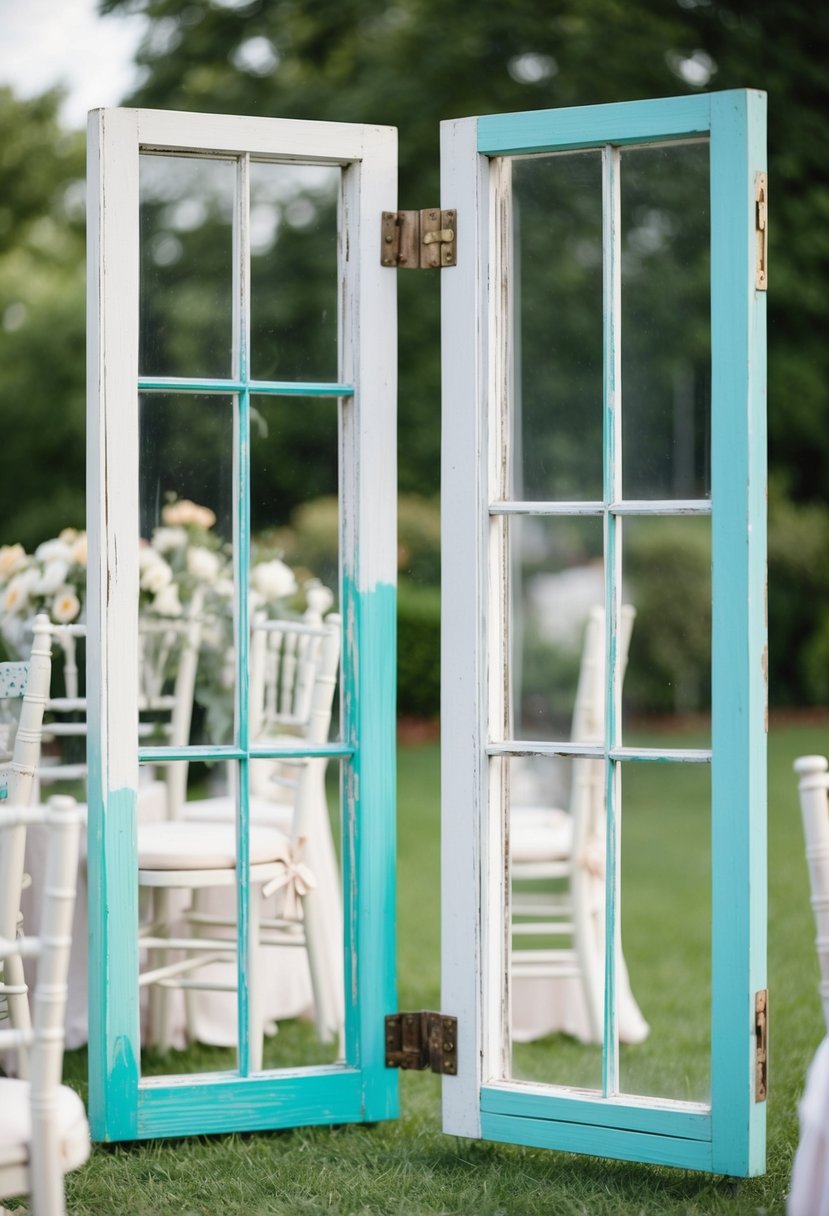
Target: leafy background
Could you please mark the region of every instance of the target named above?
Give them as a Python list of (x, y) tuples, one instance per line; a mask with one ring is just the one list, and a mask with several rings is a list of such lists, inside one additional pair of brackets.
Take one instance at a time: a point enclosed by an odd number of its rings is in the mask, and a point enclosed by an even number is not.
[[(439, 120), (469, 114), (593, 103), (752, 86), (769, 94), (770, 225), (769, 338), (770, 536), (770, 692), (772, 705), (819, 704), (829, 697), (829, 518), (824, 473), (829, 457), (829, 316), (829, 190), (825, 153), (829, 9), (776, 0), (639, 0), (635, 5), (614, 0), (480, 0), (473, 6), (456, 0), (251, 0), (101, 0), (102, 13), (144, 12), (150, 23), (137, 57), (145, 75), (128, 105), (389, 124), (399, 127), (401, 206), (425, 206), (437, 199)], [(4, 88), (0, 92), (0, 388), (6, 473), (0, 485), (3, 540), (32, 547), (64, 525), (82, 526), (84, 515), (84, 135), (60, 127), (56, 92), (23, 101)], [(400, 355), (399, 442), (400, 491), (434, 515), (439, 495), (439, 276), (400, 274), (399, 296), (405, 336)], [(298, 316), (314, 323), (313, 305), (315, 244), (287, 210), (283, 261)], [(315, 471), (313, 437), (298, 428), (303, 455), (275, 486), (286, 525), (309, 483), (331, 484)], [(436, 553), (427, 572), (408, 567), (402, 542), (401, 574), (409, 583), (400, 600), (436, 631)], [(264, 324), (281, 325), (278, 302), (263, 308)], [(209, 232), (204, 226), (189, 233), (194, 252)], [(422, 714), (421, 687), (408, 708)]]

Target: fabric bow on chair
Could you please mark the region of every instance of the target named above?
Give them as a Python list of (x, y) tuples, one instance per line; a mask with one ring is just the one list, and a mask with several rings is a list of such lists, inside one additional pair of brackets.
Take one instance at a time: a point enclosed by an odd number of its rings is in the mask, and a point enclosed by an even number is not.
[(289, 922), (301, 921), (303, 917), (302, 899), (317, 886), (316, 879), (310, 869), (301, 859), (306, 841), (304, 837), (298, 839), (283, 858), (285, 865), (283, 872), (271, 879), (263, 886), (262, 895), (266, 898), (280, 891), (284, 891), (284, 898), (282, 912), (284, 919)]

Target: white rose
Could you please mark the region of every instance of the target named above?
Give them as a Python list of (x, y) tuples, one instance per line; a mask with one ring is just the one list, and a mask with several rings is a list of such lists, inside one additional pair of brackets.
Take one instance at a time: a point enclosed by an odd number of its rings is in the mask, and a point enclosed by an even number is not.
[(0, 548), (0, 578), (7, 579), (19, 570), (26, 560), (25, 550), (19, 542), (12, 545), (5, 545)]
[(229, 600), (233, 599), (235, 588), (232, 579), (223, 577), (217, 579), (213, 585), (212, 589), (215, 595), (221, 598)]
[(187, 542), (187, 533), (183, 527), (156, 527), (153, 532), (152, 546), (159, 553), (165, 553), (184, 546)]
[(77, 536), (71, 546), (72, 559), (73, 563), (81, 566), (86, 567), (88, 558), (88, 549), (87, 534), (81, 531)]
[(41, 573), (36, 565), (31, 565), (20, 571), (15, 577), (15, 581), (19, 581), (20, 585), (25, 589), (27, 595), (34, 593), (41, 577)]
[(61, 561), (70, 564), (72, 559), (71, 546), (59, 538), (55, 538), (44, 542), (36, 548), (34, 556), (40, 561), (47, 564), (53, 561)]
[(48, 561), (36, 585), (36, 590), (39, 594), (46, 595), (54, 594), (65, 584), (70, 564), (69, 560), (57, 557)]
[(61, 589), (54, 599), (51, 611), (51, 619), (58, 624), (66, 624), (74, 620), (80, 612), (80, 601), (72, 588), (67, 586)]
[(25, 610), (29, 602), (30, 582), (22, 575), (17, 575), (9, 582), (3, 597), (3, 609), (10, 614), (20, 614)]
[(253, 586), (266, 600), (271, 601), (284, 598), (295, 593), (297, 589), (297, 584), (292, 570), (278, 558), (270, 561), (261, 563), (253, 568), (251, 575), (251, 582)]
[(155, 595), (172, 583), (173, 575), (171, 567), (161, 558), (157, 559), (145, 567), (140, 580), (141, 588)]
[(199, 505), (186, 498), (166, 505), (162, 510), (162, 519), (165, 524), (186, 526), (191, 525), (200, 526), (207, 529), (213, 526), (216, 521), (215, 513), (209, 508)]
[(161, 616), (172, 617), (182, 616), (182, 609), (177, 586), (172, 582), (161, 588), (155, 596), (152, 603), (153, 610)]
[(187, 570), (195, 578), (205, 582), (213, 582), (219, 573), (220, 563), (218, 555), (201, 546), (195, 546), (187, 552)]

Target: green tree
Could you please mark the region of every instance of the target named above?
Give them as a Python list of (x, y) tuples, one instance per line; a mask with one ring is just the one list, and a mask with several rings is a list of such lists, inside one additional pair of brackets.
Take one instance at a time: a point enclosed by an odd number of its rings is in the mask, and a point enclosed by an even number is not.
[(0, 88), (0, 407), (2, 411), (5, 476), (0, 484), (0, 516), (3, 520), (3, 542), (21, 541), (30, 548), (64, 525), (83, 526), (85, 515), (84, 480), (85, 422), (84, 136), (63, 131), (57, 118), (61, 95), (54, 91), (29, 101), (16, 100), (8, 88)]
[[(102, 13), (140, 11), (148, 15), (148, 33), (137, 57), (146, 75), (128, 103), (177, 109), (381, 123), (399, 127), (401, 206), (425, 206), (437, 199), (439, 120), (458, 115), (572, 105), (745, 86), (768, 90), (770, 162), (769, 421), (773, 478), (770, 607), (772, 697), (791, 700), (821, 695), (799, 675), (790, 644), (816, 654), (829, 631), (829, 610), (819, 597), (803, 596), (792, 633), (793, 571), (784, 559), (794, 503), (800, 518), (818, 521), (826, 511), (824, 480), (829, 458), (829, 346), (824, 337), (829, 309), (829, 188), (822, 149), (829, 82), (824, 66), (829, 50), (829, 11), (776, 0), (642, 0), (634, 6), (615, 0), (481, 0), (473, 6), (450, 0), (100, 0)], [(5, 538), (34, 543), (63, 523), (81, 523), (83, 511), (83, 268), (81, 218), (77, 205), (83, 169), (81, 139), (59, 129), (56, 93), (24, 103), (0, 89), (0, 397), (7, 426), (7, 468), (21, 471), (0, 489)], [(400, 354), (400, 484), (402, 490), (432, 495), (439, 489), (439, 276), (400, 274), (398, 288), (405, 335)], [(287, 272), (300, 284), (316, 275), (314, 241), (285, 205)], [(209, 224), (173, 231), (190, 258), (212, 254)], [(189, 290), (172, 260), (155, 262), (169, 290), (168, 309)], [(262, 324), (286, 337), (284, 306), (276, 299), (262, 311)], [(314, 445), (307, 434), (303, 466), (314, 459)], [(327, 492), (326, 469), (319, 469), (318, 485)], [(288, 487), (283, 507), (287, 512), (296, 493)], [(159, 237), (168, 220), (158, 211)]]

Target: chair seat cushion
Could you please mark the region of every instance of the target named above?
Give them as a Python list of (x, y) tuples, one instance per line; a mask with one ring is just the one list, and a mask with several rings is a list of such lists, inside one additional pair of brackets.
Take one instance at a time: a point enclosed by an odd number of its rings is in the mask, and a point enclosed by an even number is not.
[(510, 857), (513, 862), (524, 862), (568, 859), (572, 850), (573, 826), (572, 816), (562, 809), (524, 806), (512, 806), (510, 814)]
[[(29, 1162), (31, 1133), (30, 1090), (29, 1081), (2, 1077), (0, 1081), (0, 1169), (9, 1166), (27, 1166)], [(64, 1173), (76, 1168), (86, 1161), (91, 1151), (90, 1136), (84, 1106), (78, 1094), (67, 1086), (60, 1086), (57, 1092), (56, 1113), (62, 1169)]]
[[(196, 870), (233, 869), (236, 864), (235, 829), (233, 823), (215, 823), (169, 821), (160, 823), (138, 824), (138, 850), (139, 868), (145, 870)], [(250, 860), (252, 865), (290, 861), (290, 842), (285, 834), (274, 829), (253, 826), (250, 833)]]
[[(189, 801), (184, 804), (180, 811), (181, 820), (217, 823), (233, 823), (235, 816), (235, 801), (226, 794), (208, 798)], [(258, 797), (251, 797), (249, 804), (249, 815), (251, 824), (276, 828), (282, 832), (290, 834), (294, 805), (274, 802), (269, 799)]]

